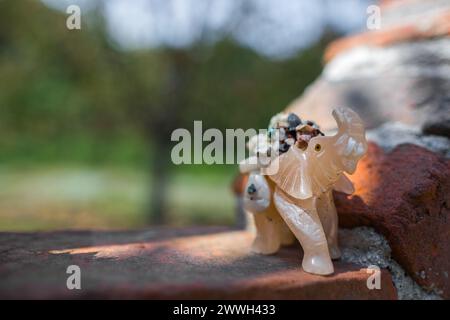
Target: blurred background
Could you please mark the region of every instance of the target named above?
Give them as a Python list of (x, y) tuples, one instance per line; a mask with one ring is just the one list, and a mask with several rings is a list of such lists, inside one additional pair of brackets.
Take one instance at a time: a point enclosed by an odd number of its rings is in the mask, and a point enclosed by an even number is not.
[[(173, 165), (170, 160), (171, 132), (177, 128), (193, 129), (193, 120), (203, 120), (203, 128), (265, 128), (271, 116), (280, 111), (303, 91), (322, 71), (322, 52), (330, 40), (366, 29), (367, 7), (377, 1), (351, 0), (93, 0), (0, 0), (0, 231), (20, 231), (74, 228), (116, 229), (144, 227), (151, 224), (186, 225), (200, 224), (231, 225), (235, 223), (235, 201), (231, 186), (238, 169), (232, 165)], [(75, 4), (81, 8), (81, 30), (67, 30), (67, 6)]]

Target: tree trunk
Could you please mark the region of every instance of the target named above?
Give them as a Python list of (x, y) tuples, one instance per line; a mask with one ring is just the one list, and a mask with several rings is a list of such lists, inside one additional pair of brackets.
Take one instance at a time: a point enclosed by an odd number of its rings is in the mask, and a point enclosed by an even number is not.
[(168, 141), (163, 141), (157, 138), (154, 141), (154, 148), (150, 170), (151, 178), (151, 186), (150, 205), (148, 219), (148, 224), (159, 225), (167, 223), (167, 194), (168, 182), (170, 174), (170, 150)]
[(168, 65), (168, 73), (167, 82), (163, 93), (162, 108), (159, 114), (153, 116), (147, 122), (147, 131), (149, 135), (149, 141), (153, 141), (154, 147), (151, 168), (152, 188), (150, 208), (149, 222), (153, 224), (162, 224), (167, 223), (167, 186), (170, 172), (171, 162), (170, 154), (171, 138), (171, 132), (182, 124), (181, 111), (187, 104), (187, 90), (189, 73), (192, 65), (192, 61), (189, 56), (189, 53), (181, 50), (167, 50), (165, 55)]

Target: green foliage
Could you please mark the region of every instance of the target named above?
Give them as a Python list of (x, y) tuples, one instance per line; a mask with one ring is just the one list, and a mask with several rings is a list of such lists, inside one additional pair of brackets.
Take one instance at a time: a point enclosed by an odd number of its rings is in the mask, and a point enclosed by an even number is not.
[(286, 61), (276, 62), (260, 56), (248, 49), (242, 48), (230, 41), (225, 40), (217, 45), (212, 51), (208, 59), (198, 65), (192, 86), (191, 95), (193, 109), (191, 119), (202, 119), (205, 123), (204, 127), (233, 128), (266, 128), (272, 115), (281, 111), (289, 102), (302, 93), (305, 87), (317, 77), (321, 69), (321, 57), (323, 49), (320, 44), (305, 51), (294, 58)]
[[(83, 29), (70, 31), (66, 28), (66, 14), (47, 8), (38, 0), (0, 0), (0, 196), (3, 200), (0, 206), (0, 229), (25, 230), (76, 227), (136, 227), (145, 224), (150, 191), (161, 187), (161, 180), (168, 179), (168, 199), (165, 214), (170, 224), (233, 224), (234, 201), (230, 186), (237, 170), (235, 166), (175, 166), (172, 176), (167, 177), (167, 154), (170, 150), (170, 132), (177, 127), (192, 129), (194, 120), (203, 120), (203, 128), (265, 128), (271, 116), (281, 110), (304, 90), (320, 73), (325, 40), (286, 61), (272, 61), (227, 39), (213, 45), (198, 44), (191, 48), (176, 50), (165, 48), (124, 52), (109, 40), (101, 14), (95, 10), (83, 16)], [(150, 164), (156, 164), (149, 175)]]
[[(81, 31), (68, 31), (65, 26), (65, 15), (47, 8), (37, 1), (23, 0), (19, 1), (0, 1), (0, 146), (3, 152), (0, 156), (0, 161), (47, 161), (114, 162), (134, 164), (139, 162), (138, 158), (148, 160), (146, 156), (152, 143), (147, 131), (149, 126), (155, 126), (151, 132), (167, 132), (160, 126), (170, 126), (172, 115), (162, 101), (170, 67), (167, 50), (145, 50), (133, 52), (122, 51), (110, 43), (103, 28), (101, 16), (93, 12)], [(187, 92), (182, 107), (178, 108), (179, 125), (191, 128), (193, 120), (204, 120), (204, 127), (231, 128), (265, 128), (270, 116), (282, 109), (306, 87), (320, 73), (322, 42), (288, 61), (276, 62), (267, 59), (226, 39), (212, 47), (197, 47), (186, 53), (189, 58)], [(155, 121), (162, 116), (163, 123)]]

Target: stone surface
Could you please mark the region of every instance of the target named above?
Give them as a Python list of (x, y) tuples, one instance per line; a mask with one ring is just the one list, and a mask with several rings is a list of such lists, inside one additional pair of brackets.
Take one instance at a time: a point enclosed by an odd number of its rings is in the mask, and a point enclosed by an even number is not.
[(356, 192), (350, 196), (335, 192), (335, 201), (339, 216), (341, 226), (349, 228), (360, 226), (371, 226), (386, 237), (392, 249), (392, 256), (416, 282), (428, 291), (434, 292), (445, 298), (450, 298), (450, 281), (448, 275), (450, 268), (450, 161), (421, 147), (407, 144), (398, 146), (390, 153), (384, 153), (382, 149), (373, 143), (369, 143), (368, 153), (360, 162), (354, 175), (348, 177), (355, 183)]
[[(209, 299), (396, 299), (396, 294), (390, 274), (384, 269), (381, 275), (381, 290), (368, 290), (366, 283), (370, 275), (365, 269), (353, 264), (337, 262), (335, 275), (324, 277), (307, 274), (300, 269), (301, 257), (299, 245), (282, 249), (277, 255), (263, 256), (249, 252), (252, 236), (249, 232), (214, 228), (201, 229), (158, 229), (124, 232), (62, 232), (40, 233), (0, 233), (0, 298), (144, 298), (161, 299), (168, 298)], [(81, 269), (81, 290), (67, 290), (66, 285), (68, 265), (78, 265)]]
[(408, 143), (417, 145), (444, 156), (450, 159), (450, 139), (446, 137), (434, 135), (424, 135), (417, 126), (411, 126), (398, 122), (387, 122), (379, 127), (366, 132), (366, 136), (368, 140), (375, 142), (378, 146), (382, 147), (384, 151), (388, 152), (393, 150), (397, 145)]
[(339, 39), (330, 44), (325, 53), (325, 60), (329, 61), (338, 55), (359, 46), (378, 47), (388, 46), (396, 43), (405, 42), (411, 42), (429, 38), (444, 37), (450, 35), (450, 3), (446, 0), (434, 0), (430, 1), (416, 0), (398, 0), (391, 4), (382, 6), (380, 14), (381, 16), (381, 29), (370, 31)]
[(332, 131), (336, 126), (330, 112), (337, 106), (347, 106), (356, 111), (364, 121), (367, 129), (375, 128), (386, 122), (401, 122), (405, 124), (416, 126), (427, 133), (450, 137), (449, 125), (450, 119), (450, 38), (446, 38), (412, 43), (403, 43), (384, 48), (358, 47), (338, 56), (326, 65), (321, 76), (305, 91), (303, 95), (288, 106), (287, 111), (298, 113), (300, 117), (316, 121), (324, 131)]
[(410, 277), (406, 274), (404, 270), (391, 256), (391, 249), (387, 240), (373, 229), (366, 227), (358, 227), (351, 229), (339, 229), (339, 242), (342, 254), (341, 260), (345, 262), (352, 263), (366, 267), (371, 266), (388, 269), (391, 274), (400, 300), (440, 300), (441, 297), (433, 293), (429, 293), (424, 290)]
[(288, 106), (288, 110), (297, 113), (300, 117), (313, 120), (320, 124), (324, 131), (332, 131), (336, 125), (331, 116), (331, 110), (337, 106), (347, 106), (358, 112), (369, 130), (389, 121), (399, 122), (416, 126), (427, 134), (450, 137), (450, 2), (446, 0), (400, 0), (398, 1), (383, 1), (381, 5), (381, 28), (356, 35), (342, 38), (330, 44), (325, 53), (326, 65), (321, 76), (296, 100)]
[(428, 115), (422, 126), (422, 131), (426, 134), (445, 136), (450, 138), (450, 96), (446, 96), (441, 98), (438, 103), (436, 110), (432, 114)]

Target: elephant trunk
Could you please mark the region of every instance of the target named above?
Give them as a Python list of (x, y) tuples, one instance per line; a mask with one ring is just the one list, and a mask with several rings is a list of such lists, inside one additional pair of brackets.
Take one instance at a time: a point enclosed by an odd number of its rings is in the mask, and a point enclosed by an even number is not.
[(336, 108), (332, 113), (338, 125), (338, 132), (335, 137), (335, 147), (338, 154), (340, 155), (342, 167), (344, 171), (350, 174), (354, 173), (358, 161), (365, 153), (367, 149), (367, 144), (363, 122), (359, 116), (352, 110), (347, 108)]

